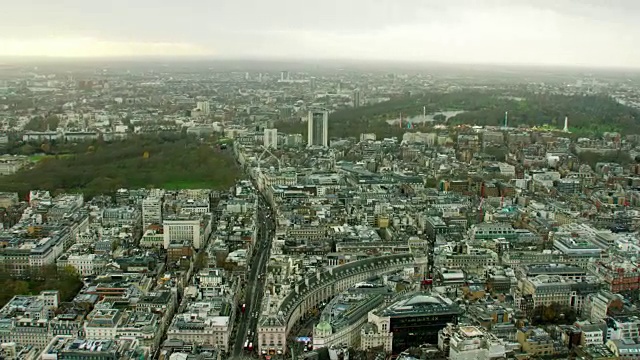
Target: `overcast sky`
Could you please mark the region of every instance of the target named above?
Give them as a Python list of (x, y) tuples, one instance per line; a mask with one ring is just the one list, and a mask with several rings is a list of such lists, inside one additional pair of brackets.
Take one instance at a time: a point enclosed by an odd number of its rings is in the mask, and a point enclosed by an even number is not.
[(3, 16), (0, 22), (0, 55), (75, 57), (148, 56), (191, 56), (219, 58), (306, 59), (353, 59), (463, 63), (493, 63), (633, 67), (640, 67), (640, 0), (308, 0), (12, 0), (5, 0), (3, 6)]

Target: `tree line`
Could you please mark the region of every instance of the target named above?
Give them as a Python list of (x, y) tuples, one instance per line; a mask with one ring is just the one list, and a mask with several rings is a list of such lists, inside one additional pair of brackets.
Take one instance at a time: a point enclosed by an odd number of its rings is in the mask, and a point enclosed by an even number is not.
[(570, 307), (561, 305), (557, 303), (553, 303), (549, 305), (540, 305), (534, 308), (530, 317), (533, 325), (566, 324), (573, 324), (577, 318), (577, 313)]
[(25, 270), (20, 277), (15, 277), (8, 269), (0, 268), (0, 285), (3, 289), (0, 293), (0, 307), (3, 307), (12, 298), (17, 295), (37, 295), (42, 291), (51, 290), (55, 290), (59, 291), (60, 301), (69, 301), (73, 299), (81, 289), (83, 285), (79, 275), (75, 269), (71, 267), (60, 269), (55, 265), (48, 265), (43, 267), (32, 267)]
[[(81, 191), (88, 197), (115, 192), (118, 188), (136, 188), (147, 187), (170, 188), (227, 188), (235, 182), (240, 173), (230, 152), (223, 152), (194, 138), (176, 135), (177, 136), (135, 136), (124, 140), (111, 142), (95, 141), (77, 144), (73, 146), (52, 144), (47, 153), (41, 146), (39, 151), (51, 157), (46, 157), (30, 168), (8, 176), (0, 177), (0, 191), (18, 192), (22, 198), (32, 189), (42, 189), (54, 192)], [(62, 157), (59, 151), (60, 147), (66, 150)], [(24, 144), (30, 146), (34, 144)]]
[[(564, 118), (568, 116), (571, 131), (586, 136), (609, 131), (618, 131), (626, 133), (639, 133), (640, 111), (621, 104), (610, 97), (602, 95), (578, 95), (542, 94), (522, 91), (507, 93), (503, 91), (479, 90), (466, 90), (449, 93), (427, 93), (397, 97), (385, 102), (357, 108), (341, 109), (330, 114), (329, 123), (329, 137), (358, 137), (362, 133), (374, 133), (379, 137), (402, 136), (405, 132), (430, 131), (423, 125), (414, 123), (414, 129), (408, 129), (390, 125), (385, 121), (398, 118), (401, 112), (405, 118), (422, 114), (424, 107), (429, 114), (449, 110), (463, 110), (466, 111), (447, 120), (452, 125), (461, 124), (501, 126), (504, 122), (505, 112), (509, 112), (509, 125), (516, 127), (520, 125), (533, 126), (549, 125), (561, 129), (564, 125)], [(288, 133), (300, 133), (306, 136), (307, 128), (305, 123), (297, 121), (281, 121), (275, 126), (281, 131)], [(436, 120), (445, 121), (441, 116)]]

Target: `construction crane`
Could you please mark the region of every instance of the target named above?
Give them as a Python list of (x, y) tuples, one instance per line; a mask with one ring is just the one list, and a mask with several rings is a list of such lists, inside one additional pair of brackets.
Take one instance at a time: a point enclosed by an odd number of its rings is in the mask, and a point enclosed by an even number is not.
[(479, 205), (477, 209), (478, 213), (478, 223), (480, 223), (484, 221), (484, 214), (483, 207), (485, 199), (486, 198), (482, 197)]
[(259, 173), (261, 170), (261, 163), (265, 154), (269, 154), (269, 156), (277, 160), (278, 165), (278, 169), (280, 172), (281, 168), (281, 162), (279, 158), (275, 155), (267, 148), (263, 146), (261, 147), (264, 149), (260, 156), (258, 157), (257, 162), (257, 169)]

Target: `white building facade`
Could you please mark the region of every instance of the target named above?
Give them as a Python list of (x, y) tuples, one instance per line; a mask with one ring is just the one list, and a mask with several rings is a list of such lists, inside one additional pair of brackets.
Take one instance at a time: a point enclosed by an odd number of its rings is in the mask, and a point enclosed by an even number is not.
[(328, 147), (329, 143), (328, 136), (328, 125), (329, 113), (325, 111), (310, 111), (308, 117), (308, 143), (307, 143), (309, 147)]
[(265, 148), (273, 149), (277, 149), (278, 147), (278, 133), (277, 129), (264, 129), (263, 140), (263, 144)]
[(142, 205), (142, 221), (144, 226), (151, 224), (162, 224), (162, 199), (159, 197), (148, 197), (143, 200)]

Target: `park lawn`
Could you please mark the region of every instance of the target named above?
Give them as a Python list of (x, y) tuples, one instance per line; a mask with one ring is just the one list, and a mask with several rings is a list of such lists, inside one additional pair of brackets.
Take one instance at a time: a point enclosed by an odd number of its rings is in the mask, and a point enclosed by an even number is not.
[(50, 156), (52, 155), (39, 154), (37, 155), (35, 155), (29, 156), (29, 160), (36, 163), (46, 158), (52, 157)]
[(141, 136), (117, 142), (96, 145), (94, 151), (86, 152), (83, 147), (77, 153), (61, 155), (35, 155), (31, 157), (34, 165), (9, 176), (0, 177), (0, 191), (18, 192), (22, 198), (34, 189), (62, 192), (81, 190), (88, 199), (101, 194), (111, 194), (122, 188), (132, 189), (144, 187), (160, 187), (179, 190), (192, 188), (213, 189), (229, 189), (240, 175), (240, 169), (236, 167), (233, 157), (202, 145), (195, 144), (186, 138), (172, 138), (162, 139)]
[(35, 154), (37, 155), (33, 155), (29, 156), (29, 160), (35, 163), (37, 163), (45, 159), (57, 159), (55, 158), (62, 159), (67, 159), (71, 158), (75, 155), (73, 154), (62, 154), (58, 155), (42, 154)]

